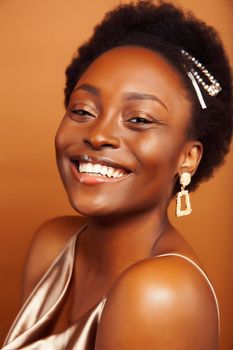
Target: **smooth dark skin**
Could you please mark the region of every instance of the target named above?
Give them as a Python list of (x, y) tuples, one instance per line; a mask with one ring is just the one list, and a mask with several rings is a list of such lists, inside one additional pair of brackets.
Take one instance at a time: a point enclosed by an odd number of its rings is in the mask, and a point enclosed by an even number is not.
[[(54, 334), (64, 329), (100, 301), (104, 294), (108, 296), (98, 330), (95, 350), (168, 350), (214, 350), (218, 348), (217, 321), (216, 307), (212, 293), (206, 281), (197, 269), (185, 260), (175, 257), (154, 257), (160, 254), (172, 252), (183, 254), (198, 262), (194, 254), (186, 242), (170, 224), (167, 217), (167, 210), (175, 181), (183, 171), (188, 171), (193, 175), (202, 156), (202, 146), (198, 141), (187, 139), (187, 130), (190, 122), (191, 104), (188, 94), (177, 71), (160, 55), (145, 48), (133, 47), (114, 48), (97, 58), (81, 77), (73, 91), (67, 111), (56, 136), (56, 144), (58, 167), (72, 206), (86, 217), (65, 217), (52, 220), (44, 224), (38, 231), (31, 245), (24, 274), (23, 299), (27, 297), (33, 287), (71, 236), (87, 221), (88, 226), (79, 237), (76, 252), (76, 260), (73, 283), (66, 304), (54, 330)], [(81, 153), (94, 157), (105, 157), (130, 169), (132, 173), (129, 177), (115, 183), (90, 185), (79, 183), (70, 170), (70, 158)], [(74, 111), (85, 109), (87, 114), (81, 115)]]

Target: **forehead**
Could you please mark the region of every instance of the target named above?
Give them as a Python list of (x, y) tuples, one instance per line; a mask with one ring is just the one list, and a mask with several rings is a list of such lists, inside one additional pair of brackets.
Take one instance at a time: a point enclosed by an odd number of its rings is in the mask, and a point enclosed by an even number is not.
[(146, 48), (133, 46), (127, 46), (125, 47), (119, 47), (109, 50), (98, 57), (87, 69), (80, 78), (77, 85), (87, 83), (96, 86), (104, 94), (114, 94), (114, 95), (126, 93), (129, 91), (155, 94), (159, 98), (174, 112), (186, 109), (186, 113), (190, 111), (190, 103), (186, 89), (179, 73), (161, 54)]

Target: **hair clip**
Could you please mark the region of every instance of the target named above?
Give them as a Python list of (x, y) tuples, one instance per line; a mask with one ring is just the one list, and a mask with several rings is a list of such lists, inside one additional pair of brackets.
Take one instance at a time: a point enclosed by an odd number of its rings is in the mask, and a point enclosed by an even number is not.
[[(203, 97), (200, 89), (199, 88), (198, 84), (202, 86), (207, 93), (211, 96), (216, 96), (222, 89), (219, 83), (203, 65), (194, 57), (184, 50), (181, 50), (181, 53), (195, 65), (200, 72), (193, 68), (191, 68), (189, 72), (187, 72), (188, 75), (193, 85), (200, 103), (203, 109), (207, 108)], [(204, 76), (205, 77), (207, 78), (209, 82), (207, 83), (203, 80)]]

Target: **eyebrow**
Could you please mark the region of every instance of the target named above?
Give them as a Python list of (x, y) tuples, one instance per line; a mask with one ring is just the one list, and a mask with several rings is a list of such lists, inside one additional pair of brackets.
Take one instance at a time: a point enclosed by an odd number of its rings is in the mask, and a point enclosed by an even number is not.
[(165, 105), (163, 101), (162, 101), (156, 96), (152, 94), (144, 93), (130, 92), (125, 94), (125, 99), (128, 100), (152, 100), (157, 102), (161, 105), (168, 111), (168, 109), (166, 105)]
[(74, 89), (74, 91), (81, 90), (88, 92), (92, 94), (93, 94), (98, 97), (100, 94), (100, 89), (89, 84), (83, 84), (79, 86)]
[[(164, 102), (156, 96), (152, 94), (144, 93), (133, 92), (129, 92), (124, 94), (124, 99), (128, 100), (126, 101), (135, 100), (152, 100), (157, 102), (161, 105), (168, 111), (168, 109)], [(92, 85), (88, 84), (82, 84), (74, 89), (74, 91), (81, 90), (88, 92), (98, 97), (100, 96), (100, 89)]]

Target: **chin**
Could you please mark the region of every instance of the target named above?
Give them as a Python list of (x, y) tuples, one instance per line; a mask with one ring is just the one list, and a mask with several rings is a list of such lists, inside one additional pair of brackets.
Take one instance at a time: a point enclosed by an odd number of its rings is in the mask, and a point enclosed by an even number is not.
[(116, 206), (111, 205), (114, 203), (108, 203), (108, 201), (98, 196), (93, 198), (89, 201), (87, 197), (85, 198), (80, 198), (80, 196), (76, 196), (78, 197), (69, 197), (69, 201), (73, 209), (82, 215), (95, 218), (98, 217), (104, 217), (117, 215), (118, 210), (117, 210)]

